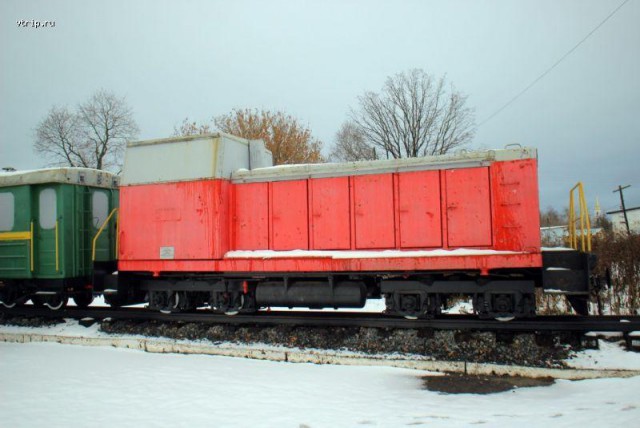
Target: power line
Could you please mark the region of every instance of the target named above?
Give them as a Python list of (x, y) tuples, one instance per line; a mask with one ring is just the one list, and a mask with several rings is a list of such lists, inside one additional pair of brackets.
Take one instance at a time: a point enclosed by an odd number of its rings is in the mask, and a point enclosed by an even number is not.
[(550, 67), (535, 79), (527, 86), (496, 111), (479, 124), (478, 128), (490, 120), (501, 112), (514, 102), (548, 74), (577, 49), (581, 45), (604, 24), (630, 0), (625, 0), (615, 9), (591, 31), (581, 40)]

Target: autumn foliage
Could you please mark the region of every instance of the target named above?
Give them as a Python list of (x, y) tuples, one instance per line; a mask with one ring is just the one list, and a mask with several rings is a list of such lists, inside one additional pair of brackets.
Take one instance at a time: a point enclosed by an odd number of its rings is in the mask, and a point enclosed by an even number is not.
[(274, 165), (285, 164), (316, 163), (324, 161), (321, 154), (322, 143), (317, 139), (313, 137), (309, 128), (298, 121), (295, 117), (279, 111), (274, 112), (266, 110), (234, 109), (231, 113), (215, 117), (212, 126), (208, 124), (200, 125), (185, 119), (180, 128), (176, 128), (176, 134), (183, 135), (203, 134), (211, 132), (215, 128), (220, 131), (248, 139), (262, 139), (273, 155)]

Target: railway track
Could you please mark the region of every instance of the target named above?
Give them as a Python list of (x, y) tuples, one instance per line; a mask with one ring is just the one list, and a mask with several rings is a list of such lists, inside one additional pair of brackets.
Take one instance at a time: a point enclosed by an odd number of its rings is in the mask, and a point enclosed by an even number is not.
[(1, 308), (0, 314), (11, 317), (18, 316), (57, 319), (65, 318), (80, 319), (84, 318), (140, 321), (147, 320), (170, 322), (187, 322), (232, 325), (250, 325), (273, 326), (280, 325), (303, 326), (365, 327), (399, 329), (465, 330), (507, 332), (573, 332), (577, 333), (596, 332), (618, 332), (626, 335), (631, 332), (640, 331), (640, 316), (539, 316), (535, 318), (503, 322), (495, 320), (482, 320), (473, 315), (447, 315), (434, 319), (425, 319), (411, 320), (372, 313), (340, 312), (302, 312), (266, 311), (255, 314), (240, 314), (233, 316), (214, 314), (205, 310), (192, 312), (165, 314), (141, 308), (89, 308), (83, 309), (71, 307), (56, 311), (26, 306), (9, 309)]

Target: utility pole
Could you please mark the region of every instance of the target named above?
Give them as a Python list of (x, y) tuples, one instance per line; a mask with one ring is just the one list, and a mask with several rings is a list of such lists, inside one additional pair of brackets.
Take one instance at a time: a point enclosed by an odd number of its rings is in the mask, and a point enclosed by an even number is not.
[(623, 186), (619, 185), (617, 189), (612, 192), (614, 193), (619, 192), (620, 194), (621, 204), (624, 217), (627, 231), (629, 235), (631, 233), (626, 210), (623, 194), (623, 190), (630, 187), (630, 185)]

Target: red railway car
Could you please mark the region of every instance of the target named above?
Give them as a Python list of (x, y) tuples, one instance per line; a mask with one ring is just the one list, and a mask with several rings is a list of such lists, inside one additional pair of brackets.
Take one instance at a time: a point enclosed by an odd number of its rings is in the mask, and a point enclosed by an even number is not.
[(570, 296), (576, 308), (585, 309), (589, 278), (588, 257), (573, 250), (543, 254), (540, 244), (536, 149), (517, 148), (408, 159), (329, 164), (271, 166), (271, 157), (261, 141), (250, 141), (224, 134), (217, 134), (130, 143), (127, 150), (120, 192), (118, 274), (110, 274), (115, 265), (101, 266), (96, 283), (113, 305), (147, 300), (151, 308), (166, 311), (188, 310), (207, 305), (216, 311), (232, 314), (267, 307), (363, 307), (367, 298), (386, 298), (387, 313), (408, 317), (437, 316), (451, 295), (472, 295), (476, 312), (483, 317), (527, 317), (535, 314), (535, 287), (551, 287)]

